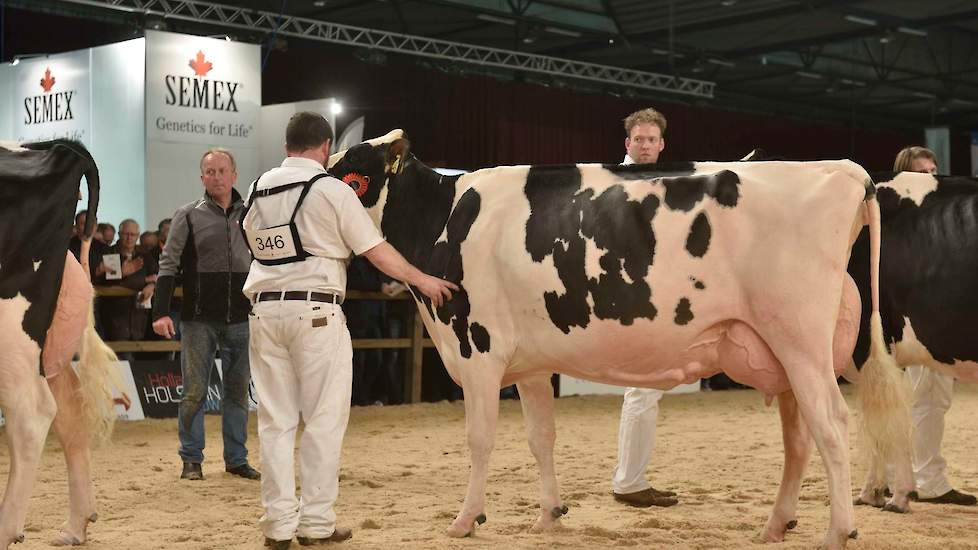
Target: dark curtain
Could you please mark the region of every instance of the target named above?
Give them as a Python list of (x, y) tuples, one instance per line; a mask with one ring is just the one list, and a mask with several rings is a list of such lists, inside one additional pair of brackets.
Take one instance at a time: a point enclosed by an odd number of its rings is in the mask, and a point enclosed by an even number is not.
[(270, 104), (334, 96), (344, 102), (346, 109), (338, 123), (339, 129), (359, 115), (366, 115), (365, 138), (381, 135), (394, 128), (406, 129), (417, 157), (430, 164), (470, 169), (505, 164), (552, 164), (574, 162), (620, 162), (624, 153), (622, 119), (632, 111), (651, 105), (663, 112), (669, 121), (663, 160), (736, 160), (757, 146), (778, 157), (798, 160), (850, 158), (870, 170), (889, 170), (896, 152), (905, 145), (924, 141), (921, 131), (853, 128), (835, 122), (820, 124), (779, 116), (725, 111), (708, 106), (590, 94), (482, 76), (447, 74), (413, 57), (386, 54), (385, 64), (367, 63), (354, 58), (353, 49), (290, 41), (288, 52), (273, 51), (263, 77), (263, 103)]

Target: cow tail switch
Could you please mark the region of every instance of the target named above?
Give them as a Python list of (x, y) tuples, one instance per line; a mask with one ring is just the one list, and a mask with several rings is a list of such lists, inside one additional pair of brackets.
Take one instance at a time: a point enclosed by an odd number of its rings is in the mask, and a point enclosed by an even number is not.
[(909, 389), (905, 378), (888, 350), (884, 337), (880, 312), (879, 287), (881, 228), (881, 218), (879, 204), (874, 193), (865, 203), (870, 235), (870, 266), (872, 299), (870, 355), (862, 369), (856, 391), (861, 410), (860, 420), (862, 436), (860, 446), (868, 464), (888, 463), (887, 457), (891, 457), (910, 448), (911, 425), (909, 403)]

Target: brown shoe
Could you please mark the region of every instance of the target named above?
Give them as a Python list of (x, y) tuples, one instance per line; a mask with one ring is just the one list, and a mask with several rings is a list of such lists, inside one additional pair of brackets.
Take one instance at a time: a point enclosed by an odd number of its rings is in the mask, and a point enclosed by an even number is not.
[(676, 497), (677, 493), (668, 490), (664, 491), (658, 490), (653, 487), (649, 487), (653, 494), (659, 497)]
[(615, 500), (630, 506), (643, 508), (652, 506), (669, 507), (678, 503), (678, 499), (673, 496), (663, 496), (663, 493), (658, 492), (651, 488), (636, 492), (622, 494), (613, 492), (613, 496)]
[(917, 498), (918, 502), (926, 503), (949, 504), (967, 506), (973, 506), (978, 504), (978, 500), (975, 496), (959, 492), (959, 491), (952, 489), (945, 494), (931, 498)]
[(341, 542), (352, 538), (352, 530), (348, 528), (336, 527), (331, 535), (325, 538), (321, 538), (297, 537), (299, 544), (303, 546), (322, 545)]

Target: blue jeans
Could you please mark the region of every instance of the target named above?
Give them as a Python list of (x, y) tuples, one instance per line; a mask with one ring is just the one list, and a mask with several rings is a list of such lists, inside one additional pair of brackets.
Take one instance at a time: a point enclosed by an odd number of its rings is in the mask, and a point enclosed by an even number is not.
[(230, 324), (195, 321), (182, 321), (181, 326), (181, 366), (183, 382), (183, 395), (179, 407), (179, 454), (184, 462), (202, 463), (205, 444), (204, 410), (215, 354), (219, 349), (222, 364), (223, 388), (221, 406), (225, 465), (228, 469), (247, 463), (248, 452), (246, 448), (250, 376), (248, 343), (249, 333), (247, 322)]

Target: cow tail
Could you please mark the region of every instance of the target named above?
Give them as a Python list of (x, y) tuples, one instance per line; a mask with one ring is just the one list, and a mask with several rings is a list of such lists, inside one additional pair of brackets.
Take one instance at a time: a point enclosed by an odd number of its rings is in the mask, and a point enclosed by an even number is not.
[(115, 354), (95, 332), (93, 307), (90, 303), (87, 325), (82, 336), (79, 354), (78, 375), (80, 382), (81, 409), (85, 425), (89, 427), (93, 442), (102, 443), (108, 441), (112, 432), (116, 415), (113, 399), (113, 389), (122, 394), (123, 388), (120, 374), (114, 364), (118, 360)]
[(868, 211), (870, 242), (870, 267), (872, 302), (870, 350), (869, 357), (861, 370), (856, 392), (862, 412), (860, 426), (862, 449), (867, 455), (868, 464), (886, 464), (895, 452), (909, 453), (911, 428), (909, 385), (888, 349), (884, 337), (880, 313), (879, 280), (881, 229), (881, 218), (879, 204), (874, 194), (865, 204)]

